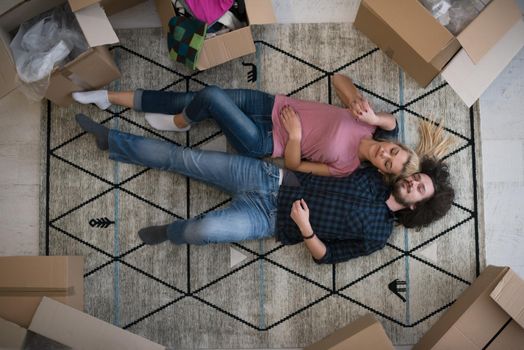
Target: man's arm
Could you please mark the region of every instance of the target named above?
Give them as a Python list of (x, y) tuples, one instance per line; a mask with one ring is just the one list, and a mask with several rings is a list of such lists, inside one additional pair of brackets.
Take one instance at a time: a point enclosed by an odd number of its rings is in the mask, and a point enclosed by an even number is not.
[(310, 252), (312, 256), (315, 261), (322, 259), (326, 254), (326, 247), (324, 243), (315, 235), (310, 223), (309, 218), (309, 209), (305, 201), (302, 199), (294, 202), (292, 206), (291, 213), (291, 217), (297, 225), (301, 233), (304, 238), (304, 242), (306, 246)]
[(332, 264), (347, 261), (362, 256), (368, 255), (384, 247), (385, 242), (357, 239), (349, 239), (326, 243), (326, 253), (322, 259), (315, 259), (315, 262), (321, 264)]

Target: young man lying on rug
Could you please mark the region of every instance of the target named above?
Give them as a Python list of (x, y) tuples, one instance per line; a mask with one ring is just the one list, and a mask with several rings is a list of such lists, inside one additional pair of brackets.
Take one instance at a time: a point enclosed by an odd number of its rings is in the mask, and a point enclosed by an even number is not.
[(317, 102), (300, 100), (283, 95), (272, 95), (258, 90), (238, 89), (222, 89), (216, 86), (209, 86), (197, 92), (183, 92), (142, 90), (119, 92), (103, 90), (73, 93), (73, 98), (80, 103), (94, 103), (100, 108), (105, 109), (114, 104), (145, 112), (145, 118), (153, 128), (169, 131), (187, 131), (194, 124), (206, 119), (214, 119), (239, 154), (257, 158), (268, 156), (284, 157), (286, 168), (297, 171), (312, 173), (316, 175), (344, 177), (358, 169), (362, 162), (370, 162), (393, 182), (398, 176), (408, 176), (418, 171), (419, 161), (416, 153), (404, 145), (393, 141), (385, 141), (380, 139), (395, 139), (398, 132), (396, 118), (388, 113), (375, 113), (349, 78), (342, 75), (335, 75), (333, 82), (338, 96), (348, 109)]
[(176, 244), (196, 244), (223, 243), (274, 237), (284, 245), (304, 242), (316, 263), (336, 263), (369, 254), (384, 247), (394, 227), (395, 219), (406, 227), (423, 227), (443, 216), (450, 209), (454, 195), (447, 168), (442, 162), (427, 158), (421, 162), (421, 172), (396, 181), (392, 188), (384, 184), (382, 176), (375, 167), (362, 168), (345, 178), (325, 177), (282, 169), (268, 162), (239, 155), (185, 148), (163, 141), (130, 134), (108, 128), (79, 113), (75, 118), (83, 130), (94, 135), (99, 149), (109, 151), (109, 159), (178, 173), (217, 187), (231, 195), (232, 201), (227, 208), (210, 212), (188, 220), (178, 220), (162, 226), (152, 226), (141, 229), (138, 234), (146, 244), (156, 244), (169, 240)]

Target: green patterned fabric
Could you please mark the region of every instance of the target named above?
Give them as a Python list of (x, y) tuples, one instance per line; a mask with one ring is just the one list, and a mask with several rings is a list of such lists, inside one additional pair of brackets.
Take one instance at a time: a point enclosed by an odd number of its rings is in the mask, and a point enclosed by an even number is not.
[(192, 69), (196, 69), (196, 65), (198, 61), (199, 54), (203, 46), (207, 29), (207, 24), (200, 21), (194, 18), (190, 18), (181, 16), (174, 16), (169, 22), (169, 32), (167, 36), (168, 49), (170, 58), (175, 61), (180, 62)]

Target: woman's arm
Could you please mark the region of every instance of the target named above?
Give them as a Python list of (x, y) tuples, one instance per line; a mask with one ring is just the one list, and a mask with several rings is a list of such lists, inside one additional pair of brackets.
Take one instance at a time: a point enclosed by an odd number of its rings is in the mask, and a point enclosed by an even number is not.
[(291, 107), (287, 106), (282, 109), (280, 115), (282, 123), (288, 134), (288, 140), (285, 146), (284, 155), (284, 163), (286, 168), (297, 171), (306, 172), (310, 172), (316, 175), (325, 176), (330, 176), (329, 168), (326, 164), (304, 161), (302, 161), (301, 154), (301, 145), (302, 131), (299, 117)]
[(291, 217), (296, 224), (299, 228), (303, 237), (309, 237), (313, 236), (312, 238), (304, 239), (304, 242), (306, 246), (315, 260), (320, 260), (325, 256), (326, 252), (326, 247), (324, 243), (315, 235), (310, 223), (309, 218), (309, 209), (306, 203), (303, 199), (301, 199), (294, 202), (292, 206), (291, 213)]
[(381, 112), (375, 114), (369, 103), (358, 90), (349, 77), (341, 74), (335, 74), (333, 78), (333, 82), (337, 95), (344, 105), (354, 114), (356, 118), (370, 125), (372, 125), (388, 131), (393, 130), (396, 126), (396, 118), (390, 114)]
[(356, 100), (357, 101), (363, 100), (363, 96), (361, 94), (355, 86), (350, 78), (344, 75), (340, 74), (335, 74), (333, 77), (333, 83), (337, 95), (342, 102), (347, 108), (352, 109), (353, 106)]

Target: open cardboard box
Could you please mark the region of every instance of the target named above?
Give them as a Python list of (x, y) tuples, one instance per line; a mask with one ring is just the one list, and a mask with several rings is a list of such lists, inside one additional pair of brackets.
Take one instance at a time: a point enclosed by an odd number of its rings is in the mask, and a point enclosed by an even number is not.
[(358, 319), (346, 326), (338, 330), (319, 341), (303, 349), (306, 350), (334, 350), (357, 349), (390, 350), (393, 350), (394, 348), (390, 340), (386, 334), (381, 324), (370, 314), (369, 314)]
[(118, 327), (82, 312), (49, 298), (44, 297), (39, 305), (28, 329), (28, 330), (75, 349), (147, 350), (164, 350), (165, 347)]
[(417, 343), (412, 350), (437, 350), (452, 349), (475, 350), (485, 349), (492, 350), (515, 350), (524, 348), (524, 281), (507, 267), (488, 266), (469, 288), (465, 290), (455, 302)]
[(440, 73), (468, 106), (472, 105), (524, 45), (524, 22), (519, 8), (514, 0), (492, 0), (484, 9), (459, 35), (455, 36), (442, 26), (418, 0), (393, 1), (389, 0), (362, 0), (355, 21), (354, 26), (368, 37), (422, 86), (426, 86)]
[(84, 285), (83, 281), (84, 267), (83, 257), (79, 256), (15, 256), (13, 257), (0, 257), (0, 317), (24, 327), (28, 326), (43, 296), (47, 296), (83, 311), (84, 301)]
[[(77, 19), (90, 48), (72, 61), (59, 68), (55, 68), (51, 75), (49, 87), (45, 97), (59, 105), (66, 106), (73, 102), (71, 92), (99, 88), (120, 77), (120, 72), (108, 50), (104, 45), (117, 43), (118, 39), (106, 15), (112, 14), (137, 4), (143, 0), (120, 1), (116, 0), (67, 0)], [(14, 30), (22, 23), (65, 2), (64, 0), (13, 0), (10, 7), (5, 3), (0, 14), (0, 26), (3, 31), (0, 44), (0, 60), (3, 64), (0, 68), (0, 98), (17, 87), (19, 83), (14, 62), (9, 47), (10, 38), (6, 33)]]
[[(256, 24), (268, 24), (276, 22), (272, 6), (271, 0), (245, 0), (246, 10), (248, 18), (248, 26), (214, 37), (205, 40), (196, 65), (197, 69), (204, 70), (221, 64), (236, 58), (250, 54), (256, 51), (250, 26)], [(164, 35), (166, 35), (169, 29), (168, 24), (170, 19), (176, 15), (171, 0), (155, 0), (156, 7), (162, 24)]]

